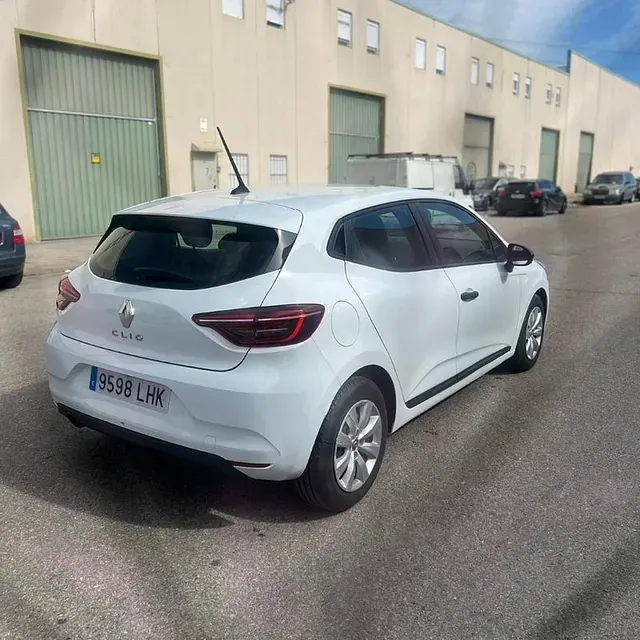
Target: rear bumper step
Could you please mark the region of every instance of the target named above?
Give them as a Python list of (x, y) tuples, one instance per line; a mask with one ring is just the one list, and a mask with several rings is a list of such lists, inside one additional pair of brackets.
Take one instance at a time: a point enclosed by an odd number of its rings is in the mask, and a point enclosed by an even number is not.
[(178, 445), (127, 429), (88, 415), (62, 404), (57, 405), (59, 413), (69, 420), (73, 425), (79, 428), (88, 428), (97, 432), (129, 442), (136, 445), (153, 449), (186, 460), (205, 466), (216, 468), (231, 474), (240, 474), (230, 462), (217, 455)]

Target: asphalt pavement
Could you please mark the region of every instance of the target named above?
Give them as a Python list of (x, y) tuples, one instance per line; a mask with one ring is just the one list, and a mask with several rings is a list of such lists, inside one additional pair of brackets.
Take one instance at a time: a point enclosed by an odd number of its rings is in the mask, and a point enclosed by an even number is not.
[(286, 486), (228, 477), (71, 426), (57, 415), (47, 391), (42, 345), (52, 322), (55, 287), (61, 271), (83, 261), (87, 245), (67, 243), (49, 270), (42, 251), (56, 252), (56, 245), (40, 245), (40, 262), (17, 290), (0, 292), (0, 638), (29, 640), (150, 639), (159, 640), (338, 639), (530, 640), (639, 638), (640, 631), (640, 206), (577, 208), (546, 218), (491, 219), (508, 239), (529, 245), (550, 269), (552, 288), (550, 324), (541, 357), (533, 371), (519, 375), (491, 373), (392, 436), (380, 475), (365, 501), (347, 513), (329, 517), (310, 512)]

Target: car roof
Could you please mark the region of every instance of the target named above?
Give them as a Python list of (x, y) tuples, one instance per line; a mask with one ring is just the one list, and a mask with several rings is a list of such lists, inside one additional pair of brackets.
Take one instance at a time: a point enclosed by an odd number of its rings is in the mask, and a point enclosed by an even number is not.
[(300, 214), (311, 217), (316, 221), (330, 225), (343, 216), (359, 210), (400, 200), (435, 198), (447, 201), (455, 201), (452, 197), (439, 191), (377, 186), (321, 186), (313, 187), (259, 188), (249, 194), (235, 195), (217, 190), (202, 191), (173, 196), (136, 205), (118, 213), (150, 215), (172, 215), (205, 218), (262, 225), (297, 232), (301, 226)]

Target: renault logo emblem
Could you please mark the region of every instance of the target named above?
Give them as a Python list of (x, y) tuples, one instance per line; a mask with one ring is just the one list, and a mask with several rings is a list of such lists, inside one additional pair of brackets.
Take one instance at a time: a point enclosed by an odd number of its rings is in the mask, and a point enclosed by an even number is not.
[(118, 313), (123, 327), (128, 329), (131, 325), (135, 314), (135, 310), (130, 300), (126, 300), (120, 308)]

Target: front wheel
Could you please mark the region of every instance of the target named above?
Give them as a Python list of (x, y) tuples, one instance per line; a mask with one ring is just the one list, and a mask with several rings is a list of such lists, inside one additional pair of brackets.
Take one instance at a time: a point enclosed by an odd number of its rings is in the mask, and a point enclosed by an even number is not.
[(360, 501), (370, 489), (378, 473), (385, 451), (388, 428), (388, 421), (385, 402), (381, 391), (370, 379), (355, 376), (346, 382), (336, 396), (322, 424), (305, 471), (295, 482), (299, 495), (315, 507), (334, 513), (345, 511)]
[(563, 214), (566, 212), (567, 206), (567, 200), (565, 199), (559, 210), (560, 215), (561, 214)]
[(517, 373), (526, 371), (532, 368), (536, 363), (539, 357), (542, 345), (544, 335), (546, 314), (543, 302), (539, 295), (535, 294), (527, 311), (519, 336), (518, 341), (514, 355), (506, 362), (507, 366), (512, 372)]

